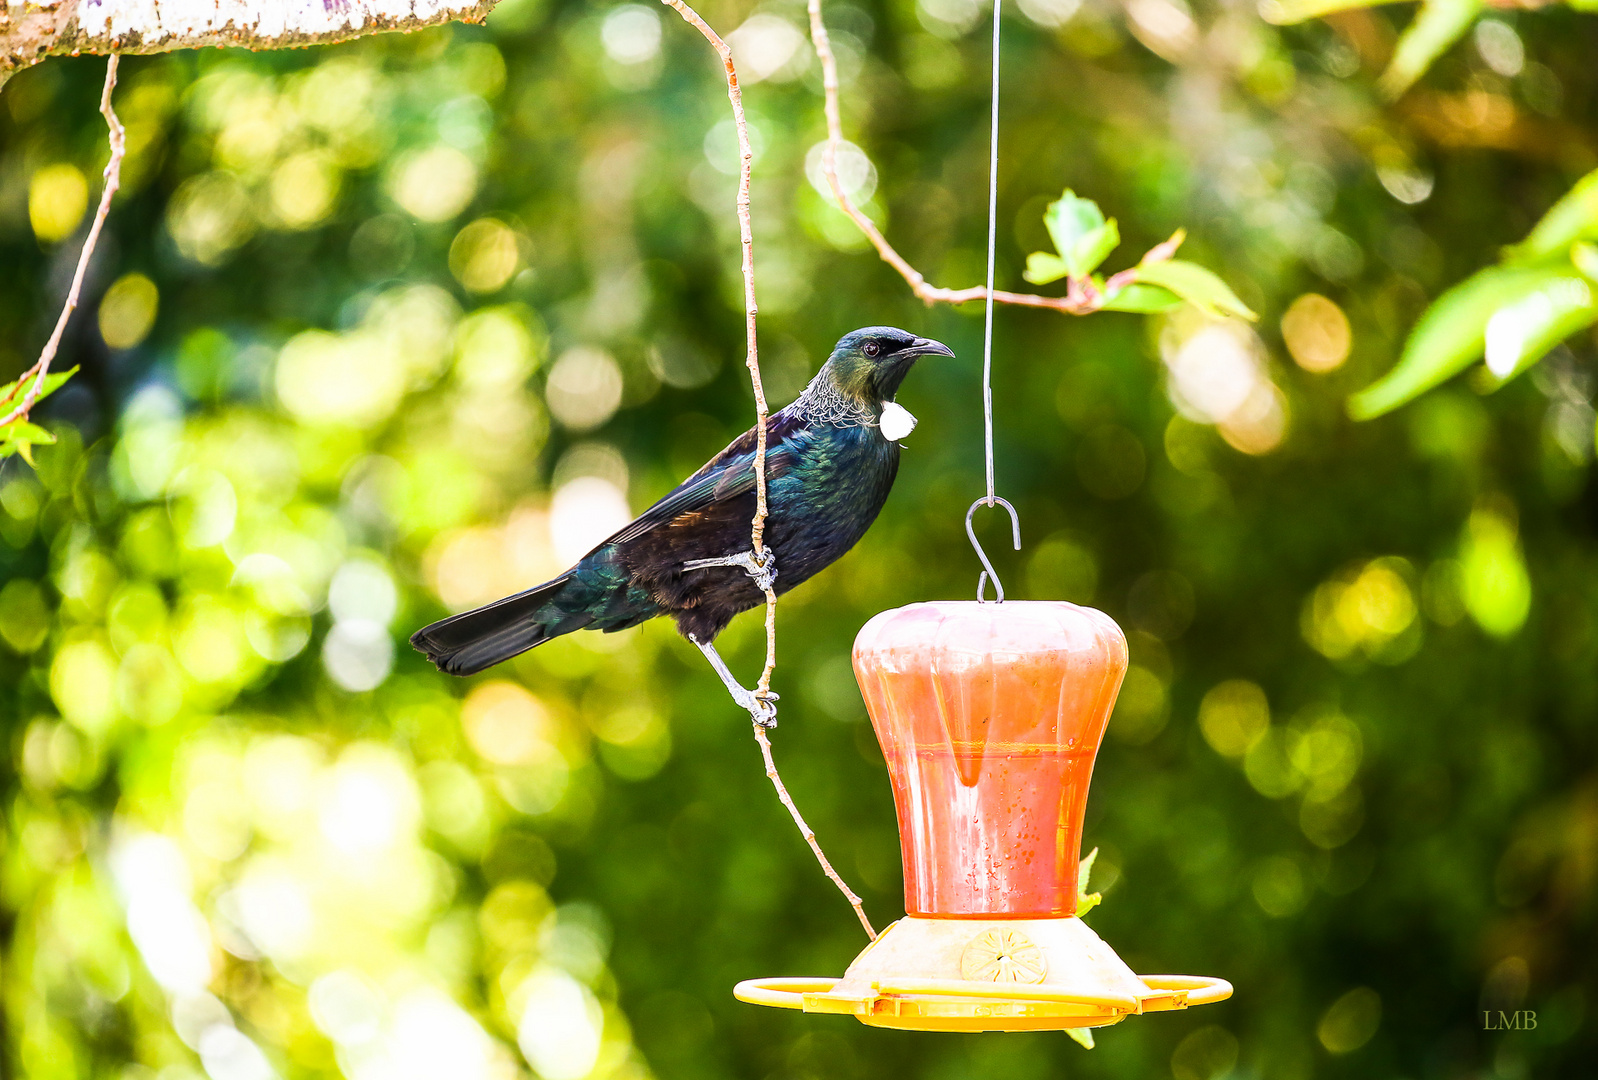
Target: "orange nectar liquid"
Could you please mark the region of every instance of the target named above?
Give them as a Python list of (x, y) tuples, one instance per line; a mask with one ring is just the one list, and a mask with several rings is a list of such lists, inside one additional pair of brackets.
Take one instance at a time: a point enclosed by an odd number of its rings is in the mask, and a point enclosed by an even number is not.
[[(1081, 829), (1096, 747), (1065, 751), (1053, 746), (1006, 744), (954, 748), (943, 739), (888, 758), (903, 846), (906, 913), (934, 917), (987, 916), (1051, 918), (1076, 914)], [(981, 756), (976, 784), (963, 784), (961, 772), (970, 773), (972, 749)]]

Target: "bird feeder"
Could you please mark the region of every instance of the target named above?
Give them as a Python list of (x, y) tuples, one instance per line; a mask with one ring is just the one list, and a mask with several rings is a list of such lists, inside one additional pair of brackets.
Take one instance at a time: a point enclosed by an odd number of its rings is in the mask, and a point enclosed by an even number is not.
[(734, 995), (749, 1003), (855, 1016), (867, 1025), (927, 1031), (1023, 1031), (1105, 1026), (1135, 1014), (1178, 1009), (1228, 998), (1233, 988), (1219, 978), (1136, 974), (1077, 916), (1080, 840), (1092, 768), (1127, 665), (1127, 646), (1120, 628), (1104, 613), (1064, 602), (963, 602), (916, 603), (876, 615), (858, 634), (853, 651), (854, 668), (890, 773), (901, 839), (906, 917), (892, 924), (855, 959), (841, 979), (781, 978), (740, 982)]

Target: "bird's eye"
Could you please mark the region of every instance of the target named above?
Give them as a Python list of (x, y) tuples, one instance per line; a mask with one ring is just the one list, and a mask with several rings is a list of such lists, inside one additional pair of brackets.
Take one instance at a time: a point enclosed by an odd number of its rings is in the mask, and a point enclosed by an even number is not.
[(863, 346), (863, 350), (867, 356), (874, 357), (878, 355), (880, 351), (880, 346), (875, 342), (868, 342)]

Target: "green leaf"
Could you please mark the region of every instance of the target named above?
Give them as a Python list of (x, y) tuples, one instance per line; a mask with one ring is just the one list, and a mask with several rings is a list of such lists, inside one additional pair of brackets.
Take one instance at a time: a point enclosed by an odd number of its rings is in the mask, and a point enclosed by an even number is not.
[[(42, 400), (58, 389), (80, 369), (75, 366), (65, 372), (52, 372), (46, 376), (36, 402)], [(0, 387), (0, 415), (7, 413), (18, 404), (29, 388), (25, 386), (15, 398), (11, 396), (18, 384), (18, 380), (14, 380)], [(29, 383), (37, 376), (29, 376)]]
[(1564, 339), (1598, 320), (1598, 303), (1593, 284), (1584, 274), (1565, 270), (1555, 273), (1536, 291), (1495, 311), (1487, 324), (1485, 332), (1485, 355), (1488, 368), (1501, 386), (1533, 365)]
[(1572, 263), (1587, 277), (1598, 283), (1598, 244), (1578, 242), (1572, 246), (1570, 254)]
[[(1370, 419), (1399, 407), (1457, 374), (1485, 353), (1489, 322), (1502, 311), (1510, 312), (1495, 333), (1497, 355), (1516, 359), (1498, 361), (1510, 375), (1523, 367), (1527, 355), (1547, 333), (1568, 321), (1558, 315), (1580, 297), (1571, 282), (1591, 291), (1585, 278), (1576, 275), (1569, 264), (1538, 267), (1489, 267), (1444, 293), (1426, 310), (1409, 337), (1399, 361), (1387, 375), (1350, 398), (1347, 411), (1354, 419)], [(1538, 318), (1539, 307), (1548, 309), (1544, 317)]]
[(1071, 250), (1081, 237), (1103, 226), (1106, 222), (1102, 212), (1094, 201), (1077, 197), (1071, 189), (1066, 189), (1059, 200), (1047, 205), (1044, 216), (1044, 223), (1058, 251), (1062, 256)]
[(0, 459), (19, 453), (31, 467), (35, 464), (32, 455), (32, 446), (37, 445), (51, 445), (57, 441), (57, 437), (49, 431), (27, 421), (18, 420), (0, 429)]
[(1070, 275), (1080, 277), (1090, 274), (1120, 242), (1118, 227), (1114, 219), (1106, 220), (1098, 205), (1093, 200), (1078, 198), (1068, 188), (1059, 200), (1048, 205), (1043, 220)]
[(1217, 274), (1195, 263), (1174, 259), (1135, 267), (1132, 272), (1135, 281), (1164, 288), (1196, 306), (1213, 317), (1233, 315), (1252, 320), (1258, 317), (1235, 294)]
[(1077, 905), (1075, 914), (1079, 918), (1102, 902), (1102, 895), (1098, 893), (1090, 893), (1086, 892), (1089, 883), (1093, 866), (1099, 850), (1096, 846), (1079, 864), (1078, 891)]
[(1120, 240), (1117, 221), (1112, 218), (1103, 225), (1080, 238), (1072, 251), (1066, 254), (1066, 262), (1070, 265), (1074, 276), (1081, 277), (1092, 273), (1119, 244)]
[[(1096, 846), (1079, 864), (1078, 887), (1078, 896), (1076, 908), (1076, 917), (1081, 917), (1102, 901), (1101, 893), (1087, 893), (1093, 867), (1099, 850)], [(1075, 1041), (1087, 1049), (1093, 1049), (1095, 1044), (1091, 1029), (1087, 1028), (1065, 1028), (1066, 1033)]]
[(1506, 261), (1521, 263), (1536, 261), (1563, 254), (1572, 244), (1585, 239), (1598, 240), (1598, 169), (1584, 177), (1544, 215), (1524, 241), (1507, 249), (1504, 254)]
[(1394, 0), (1265, 0), (1258, 6), (1261, 17), (1269, 23), (1280, 25), (1291, 24), (1347, 10), (1377, 6)]
[(1039, 251), (1028, 255), (1026, 268), (1022, 275), (1024, 279), (1033, 285), (1045, 285), (1068, 275), (1069, 269), (1064, 260), (1053, 254)]
[(1482, 10), (1482, 0), (1425, 0), (1417, 15), (1400, 38), (1388, 67), (1381, 77), (1379, 86), (1389, 99), (1396, 99), (1409, 89), (1431, 65), (1440, 56), (1467, 32)]
[(23, 442), (49, 445), (57, 442), (57, 437), (49, 431), (30, 422), (18, 420), (0, 429), (0, 441), (19, 443)]
[(1108, 297), (1100, 309), (1141, 313), (1162, 313), (1184, 304), (1183, 299), (1167, 289), (1157, 286), (1141, 284), (1135, 282), (1118, 290)]

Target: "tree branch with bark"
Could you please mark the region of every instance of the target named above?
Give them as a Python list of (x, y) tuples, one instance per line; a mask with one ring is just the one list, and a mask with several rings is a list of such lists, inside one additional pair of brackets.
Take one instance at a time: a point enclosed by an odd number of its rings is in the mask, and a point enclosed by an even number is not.
[(261, 50), (337, 43), (380, 32), (417, 30), (454, 21), (483, 22), (497, 0), (306, 0), (302, 4), (268, 0), (62, 0), (6, 0), (0, 11), (0, 86), (16, 71), (52, 56), (88, 54), (145, 54), (204, 47), (238, 47)]

